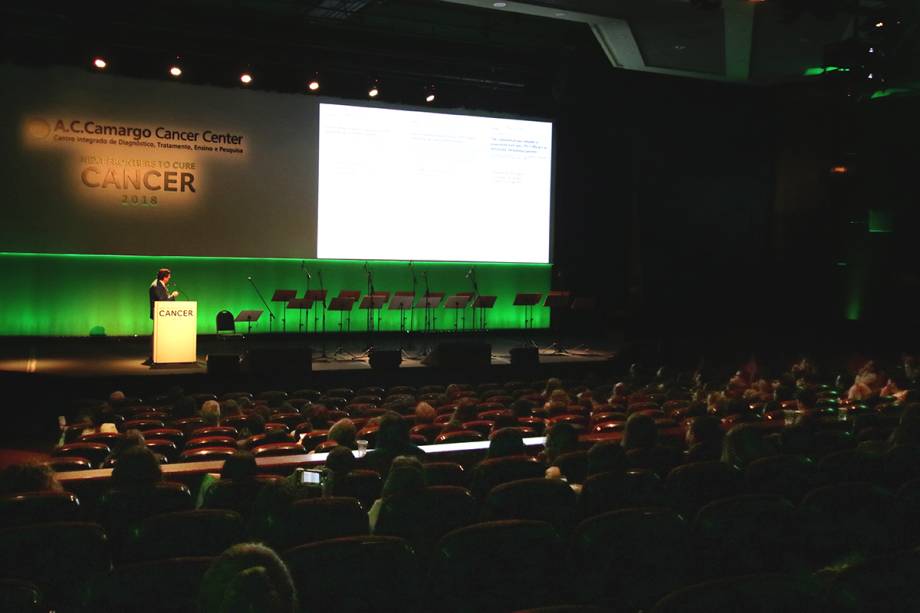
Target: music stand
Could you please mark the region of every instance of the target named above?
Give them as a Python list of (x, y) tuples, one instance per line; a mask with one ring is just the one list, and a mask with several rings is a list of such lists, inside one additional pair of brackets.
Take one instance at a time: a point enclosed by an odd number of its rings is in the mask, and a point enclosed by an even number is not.
[(328, 308), (331, 311), (339, 311), (339, 332), (343, 332), (343, 322), (347, 312), (347, 324), (344, 331), (350, 331), (350, 319), (351, 311), (356, 301), (356, 297), (348, 296), (349, 297), (338, 296), (330, 301)]
[[(318, 290), (308, 290), (303, 298), (311, 300), (314, 303), (321, 303), (323, 307), (322, 312), (322, 332), (325, 333), (325, 320), (326, 302), (328, 290), (324, 289)], [(317, 330), (317, 320), (319, 315), (318, 310), (314, 310), (314, 334)]]
[(248, 324), (247, 334), (251, 333), (252, 323), (258, 320), (263, 312), (260, 308), (259, 310), (245, 310), (241, 311), (234, 321), (237, 322), (247, 322)]
[[(454, 309), (455, 314), (454, 329), (455, 333), (458, 329), (459, 309), (465, 309), (468, 305), (470, 301), (470, 295), (458, 295), (449, 296), (445, 301), (444, 306), (445, 309)], [(464, 316), (464, 330), (465, 328), (465, 314)]]
[(550, 291), (547, 295), (545, 300), (543, 306), (551, 308), (560, 308), (569, 306), (571, 295), (571, 291)]
[(304, 322), (304, 312), (310, 310), (313, 304), (313, 301), (307, 298), (301, 298), (299, 299), (295, 298), (288, 301), (285, 305), (285, 309), (296, 309), (300, 312), (298, 332), (303, 331), (306, 333)]
[(407, 309), (411, 311), (415, 296), (414, 292), (410, 291), (397, 291), (389, 304), (388, 310), (400, 310), (400, 332), (404, 334), (407, 330), (406, 323), (406, 311)]
[(420, 298), (416, 304), (416, 308), (425, 308), (425, 332), (427, 333), (436, 330), (436, 309), (440, 303), (445, 294), (444, 292), (429, 292)]
[[(469, 302), (471, 303), (476, 295), (476, 292), (470, 291), (465, 291), (463, 292), (458, 292), (454, 295), (459, 296), (465, 296), (469, 298)], [(462, 323), (461, 327), (465, 332), (466, 328), (465, 324), (465, 320), (466, 310), (461, 311), (462, 317), (461, 319)], [(475, 323), (475, 317), (474, 319), (474, 325)]]
[(476, 314), (476, 310), (479, 309), (479, 327), (480, 331), (485, 331), (487, 327), (487, 323), (486, 318), (487, 312), (493, 308), (497, 299), (497, 296), (493, 295), (484, 296), (480, 294), (473, 303), (474, 323), (475, 326)]
[(540, 300), (543, 294), (537, 293), (518, 293), (515, 297), (513, 304), (516, 306), (524, 306), (524, 329), (532, 329), (533, 325), (533, 308)]
[(359, 305), (359, 310), (370, 310), (368, 321), (369, 325), (368, 332), (372, 332), (374, 328), (374, 316), (373, 311), (376, 310), (378, 311), (377, 327), (379, 328), (379, 312), (389, 297), (389, 293), (376, 293), (370, 296), (364, 296)]
[(282, 333), (286, 332), (286, 315), (287, 303), (296, 297), (297, 290), (276, 289), (271, 299), (272, 302), (279, 302), (283, 303), (282, 326)]

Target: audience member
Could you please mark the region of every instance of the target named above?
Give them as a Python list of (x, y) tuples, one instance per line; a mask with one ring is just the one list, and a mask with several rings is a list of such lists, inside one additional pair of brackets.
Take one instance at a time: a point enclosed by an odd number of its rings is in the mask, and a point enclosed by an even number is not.
[(548, 465), (552, 465), (559, 456), (578, 449), (578, 432), (574, 426), (567, 422), (557, 422), (552, 425), (547, 432), (543, 450), (540, 454), (542, 458)]
[(28, 463), (24, 464), (12, 464), (0, 470), (0, 496), (7, 496), (29, 492), (54, 490), (52, 491), (63, 491), (62, 485), (58, 481), (53, 470), (49, 467), (41, 464)]
[(731, 428), (724, 438), (721, 461), (743, 470), (753, 461), (760, 458), (776, 455), (776, 450), (770, 445), (768, 440), (762, 435), (762, 431), (752, 424), (740, 424)]
[(656, 446), (658, 437), (657, 427), (653, 418), (647, 415), (639, 413), (634, 413), (627, 419), (621, 444), (625, 450), (640, 449), (649, 449)]
[(201, 582), (198, 601), (200, 613), (228, 613), (232, 612), (271, 613), (296, 613), (298, 609), (298, 599), (292, 578), (285, 564), (273, 550), (260, 543), (243, 543), (232, 546), (212, 562)]
[(494, 431), (490, 436), (490, 442), (486, 458), (488, 459), (511, 456), (521, 455), (525, 455), (525, 448), (520, 430), (513, 427), (506, 427)]
[(423, 466), (417, 457), (409, 456), (399, 456), (394, 459), (382, 489), (381, 498), (375, 500), (368, 514), (370, 532), (374, 531), (383, 503), (391, 497), (420, 491), (426, 486)]
[(335, 442), (340, 446), (350, 449), (357, 449), (357, 444), (356, 440), (357, 434), (357, 430), (354, 422), (348, 418), (343, 418), (334, 423), (328, 432), (327, 439)]
[(627, 467), (627, 463), (624, 448), (620, 445), (613, 441), (602, 441), (594, 444), (587, 452), (587, 475), (592, 476), (596, 474), (607, 473), (621, 473), (625, 474)]
[(111, 482), (113, 487), (120, 488), (147, 486), (162, 481), (162, 472), (160, 463), (153, 452), (143, 446), (132, 446), (122, 452), (112, 472)]
[(215, 400), (206, 400), (203, 404), (199, 412), (201, 417), (204, 419), (207, 426), (218, 426), (220, 422), (221, 412), (219, 403)]
[(427, 402), (422, 401), (417, 404), (415, 408), (415, 424), (417, 425), (434, 423), (434, 421), (437, 415), (437, 411)]
[(702, 415), (692, 419), (686, 433), (686, 441), (687, 449), (684, 455), (684, 462), (717, 461), (721, 459), (723, 433), (719, 417), (708, 415)]
[(411, 442), (408, 422), (397, 413), (392, 411), (387, 411), (380, 418), (375, 448), (367, 454), (366, 459), (368, 466), (376, 470), (383, 476), (388, 472), (390, 464), (395, 457), (404, 455), (413, 456), (424, 456), (425, 452)]

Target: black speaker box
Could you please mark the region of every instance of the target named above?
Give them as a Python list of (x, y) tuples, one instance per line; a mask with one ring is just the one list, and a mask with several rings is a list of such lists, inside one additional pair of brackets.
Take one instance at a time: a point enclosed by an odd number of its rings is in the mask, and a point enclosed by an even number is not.
[(308, 348), (272, 348), (268, 349), (252, 349), (247, 354), (247, 360), (250, 370), (253, 374), (265, 376), (288, 376), (309, 374), (312, 370), (312, 350)]
[(372, 369), (379, 370), (390, 370), (398, 368), (402, 360), (401, 350), (389, 350), (371, 349), (369, 356), (369, 362)]
[(222, 376), (240, 375), (240, 356), (234, 353), (226, 354), (222, 353), (220, 354), (207, 354), (207, 372), (209, 375)]
[(510, 361), (512, 366), (519, 367), (535, 367), (539, 365), (539, 358), (538, 349), (535, 347), (517, 347), (510, 350)]
[(425, 364), (435, 367), (458, 369), (485, 368), (491, 366), (491, 345), (485, 342), (473, 341), (457, 341), (459, 342), (442, 343), (438, 344), (433, 353), (424, 360)]

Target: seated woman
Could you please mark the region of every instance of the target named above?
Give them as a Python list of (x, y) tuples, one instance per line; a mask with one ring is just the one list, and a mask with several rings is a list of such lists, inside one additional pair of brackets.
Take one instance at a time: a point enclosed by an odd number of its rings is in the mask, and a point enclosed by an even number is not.
[(381, 509), (385, 501), (391, 497), (420, 491), (426, 487), (424, 469), (418, 458), (410, 456), (399, 456), (393, 460), (390, 470), (381, 492), (381, 497), (374, 502), (368, 513), (370, 532), (374, 531)]
[(241, 543), (231, 547), (213, 561), (201, 581), (198, 600), (198, 610), (204, 613), (215, 613), (227, 611), (258, 611), (268, 613), (296, 613), (298, 609), (298, 598), (292, 578), (285, 564), (273, 550), (260, 543)]

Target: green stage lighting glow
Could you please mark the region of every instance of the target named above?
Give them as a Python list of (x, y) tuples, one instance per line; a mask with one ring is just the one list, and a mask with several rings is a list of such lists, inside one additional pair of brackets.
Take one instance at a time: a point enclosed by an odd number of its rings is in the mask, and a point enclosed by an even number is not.
[[(0, 336), (84, 336), (104, 330), (110, 336), (149, 335), (152, 330), (146, 292), (159, 267), (171, 268), (175, 284), (199, 304), (198, 334), (216, 333), (215, 314), (225, 309), (237, 314), (240, 310), (265, 308), (247, 278), (251, 277), (268, 301), (275, 289), (294, 289), (301, 298), (310, 283), (310, 289), (319, 289), (320, 274), (330, 299), (342, 290), (359, 290), (363, 296), (368, 292), (364, 261), (266, 258), (0, 253), (0, 262), (11, 276), (0, 317)], [(449, 295), (474, 289), (465, 274), (474, 267), (480, 294), (499, 296), (487, 318), (489, 329), (514, 329), (523, 327), (524, 309), (512, 305), (515, 294), (523, 292), (546, 293), (551, 285), (551, 264), (412, 262), (417, 281), (416, 294), (421, 295), (425, 288), (422, 272), (427, 273), (431, 291), (445, 292)], [(412, 291), (412, 273), (406, 261), (369, 261), (376, 291)], [(380, 330), (399, 331), (399, 312), (382, 309)], [(439, 307), (436, 312), (438, 331), (454, 329), (454, 313)], [(351, 332), (366, 331), (366, 312), (355, 307), (351, 317)], [(534, 328), (549, 327), (549, 308), (534, 308)], [(300, 311), (287, 311), (287, 330), (297, 332), (301, 319)], [(282, 304), (270, 303), (277, 317), (272, 331), (281, 331)], [(338, 330), (338, 315), (326, 312), (326, 331)], [(253, 327), (253, 333), (269, 332), (267, 312)], [(410, 320), (418, 330), (423, 324), (423, 310), (417, 309)], [(473, 327), (471, 309), (466, 309), (466, 329)], [(308, 313), (309, 332), (313, 332), (313, 315)], [(308, 281), (305, 269), (313, 275)]]

